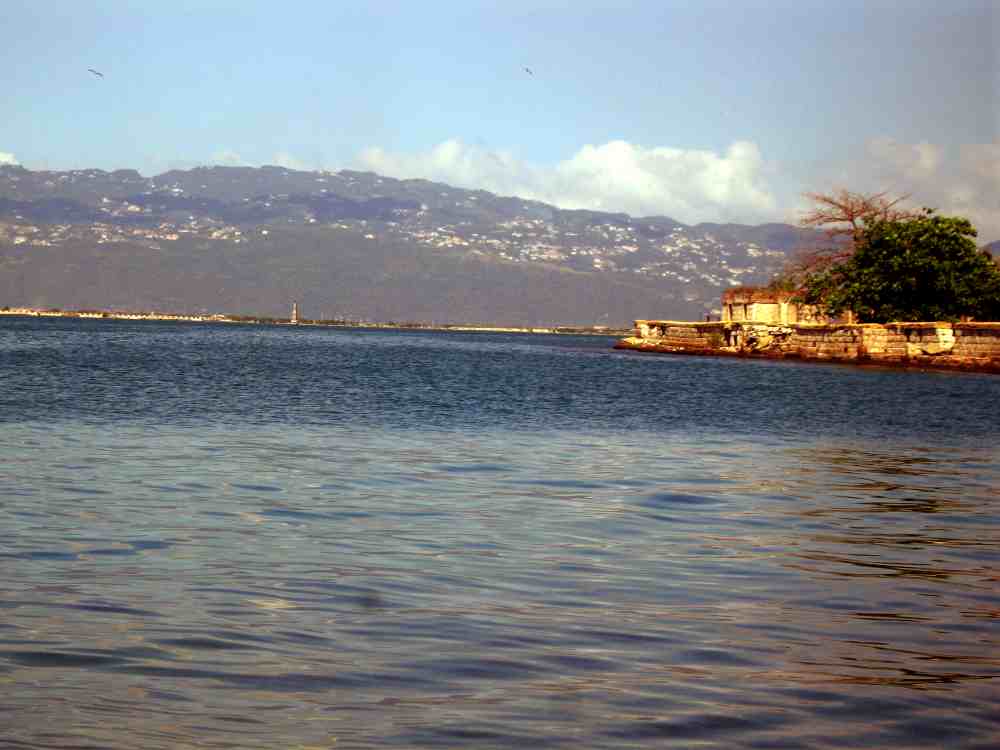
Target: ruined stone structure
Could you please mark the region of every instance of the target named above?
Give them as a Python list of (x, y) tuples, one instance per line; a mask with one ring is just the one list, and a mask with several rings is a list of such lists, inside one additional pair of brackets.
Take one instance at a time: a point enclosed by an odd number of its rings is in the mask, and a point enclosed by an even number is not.
[(816, 307), (793, 302), (793, 293), (745, 287), (727, 290), (722, 296), (722, 321), (689, 322), (636, 319), (634, 335), (620, 340), (615, 348), (655, 352), (783, 358), (971, 370), (1000, 373), (1000, 322), (895, 322), (883, 324), (856, 324), (851, 320), (832, 319), (821, 315)]
[(819, 323), (790, 323), (751, 321), (691, 322), (636, 320), (635, 334), (616, 343), (617, 348), (656, 352), (785, 358), (969, 370), (1000, 373), (1000, 322), (898, 322), (883, 324)]
[(800, 304), (792, 301), (793, 293), (743, 287), (738, 287), (726, 291), (722, 296), (722, 322), (741, 322), (750, 321), (777, 324), (792, 324), (802, 322), (828, 322), (830, 319), (820, 314), (815, 306)]

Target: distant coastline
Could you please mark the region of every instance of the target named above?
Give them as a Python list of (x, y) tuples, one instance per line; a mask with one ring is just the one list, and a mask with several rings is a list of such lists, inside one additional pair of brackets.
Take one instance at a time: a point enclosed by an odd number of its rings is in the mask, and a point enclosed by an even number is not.
[(548, 326), (522, 327), (457, 323), (453, 324), (390, 321), (378, 322), (342, 319), (322, 320), (279, 318), (264, 316), (247, 315), (171, 313), (151, 311), (93, 310), (70, 310), (18, 307), (0, 307), (0, 316), (126, 320), (169, 321), (200, 323), (217, 323), (327, 327), (420, 330), (433, 330), (463, 332), (583, 335), (600, 335), (618, 338), (629, 333), (630, 329), (620, 329), (604, 326)]

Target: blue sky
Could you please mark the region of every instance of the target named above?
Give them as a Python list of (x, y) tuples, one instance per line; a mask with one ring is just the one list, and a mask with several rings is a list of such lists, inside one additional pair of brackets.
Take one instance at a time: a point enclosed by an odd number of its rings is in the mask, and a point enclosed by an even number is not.
[(276, 164), (305, 169), (367, 168), (397, 177), (424, 177), (577, 207), (669, 215), (686, 222), (794, 220), (803, 191), (842, 187), (913, 194), (913, 201), (972, 217), (987, 240), (1000, 238), (1000, 6), (993, 0), (832, 0), (697, 2), (561, 2), (377, 2), (213, 0), (4, 0), (3, 63), (5, 89), (0, 117), (0, 160), (40, 169), (132, 167), (147, 175), (202, 164)]

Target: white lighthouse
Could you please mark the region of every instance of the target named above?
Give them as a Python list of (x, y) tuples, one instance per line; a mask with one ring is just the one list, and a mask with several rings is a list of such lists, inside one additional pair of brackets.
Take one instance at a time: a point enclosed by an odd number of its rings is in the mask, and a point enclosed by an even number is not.
[(294, 325), (299, 323), (298, 311), (297, 302), (293, 302), (292, 306), (292, 310), (291, 317), (289, 322)]

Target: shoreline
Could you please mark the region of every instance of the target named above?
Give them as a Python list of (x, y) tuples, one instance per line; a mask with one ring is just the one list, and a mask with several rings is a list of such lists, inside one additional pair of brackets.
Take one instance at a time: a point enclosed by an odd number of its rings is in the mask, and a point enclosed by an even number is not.
[(5, 307), (0, 310), (0, 316), (21, 317), (74, 318), (98, 320), (133, 320), (200, 323), (219, 323), (261, 325), (278, 325), (300, 327), (370, 328), (377, 329), (466, 332), (485, 333), (553, 334), (566, 335), (598, 335), (618, 338), (629, 332), (625, 329), (602, 326), (570, 326), (566, 325), (529, 327), (468, 324), (464, 323), (446, 324), (389, 321), (381, 322), (350, 320), (322, 320), (279, 318), (249, 315), (203, 314), (91, 310), (57, 310), (23, 307)]
[(755, 322), (698, 322), (637, 320), (633, 335), (622, 338), (613, 347), (617, 349), (659, 354), (678, 354), (894, 367), (900, 368), (1000, 374), (1000, 322), (894, 322), (883, 324), (812, 323), (782, 324)]

